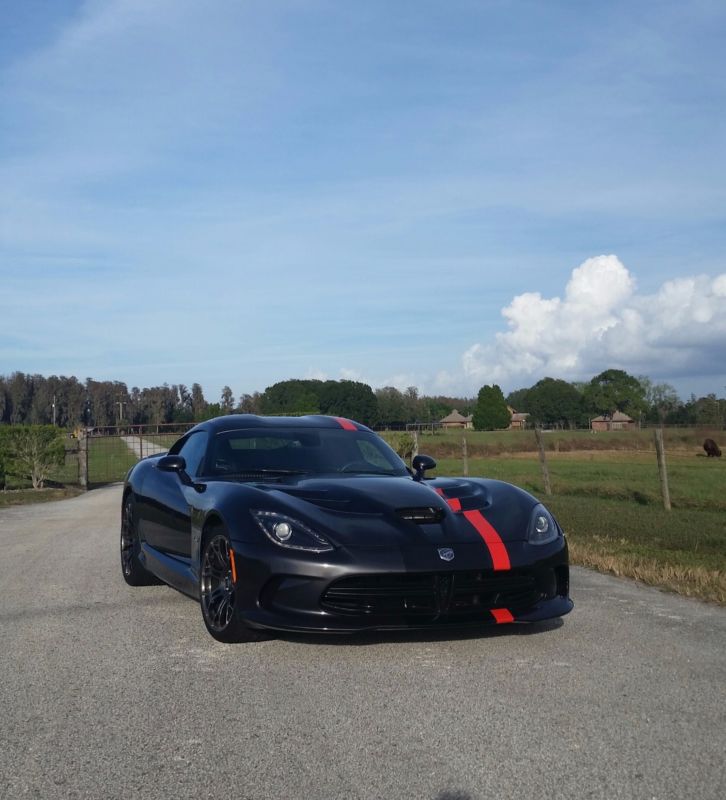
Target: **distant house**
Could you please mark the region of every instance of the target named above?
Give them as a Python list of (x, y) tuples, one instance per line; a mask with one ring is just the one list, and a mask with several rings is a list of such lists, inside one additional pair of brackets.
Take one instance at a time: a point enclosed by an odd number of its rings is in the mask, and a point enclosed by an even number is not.
[(469, 429), (473, 428), (473, 415), (465, 416), (459, 413), (455, 408), (449, 415), (440, 420), (441, 427), (448, 429)]
[(590, 426), (593, 431), (604, 431), (627, 430), (635, 429), (637, 424), (632, 418), (622, 412), (616, 411), (612, 416), (612, 418), (602, 415), (590, 420)]
[(508, 406), (508, 410), (510, 413), (511, 419), (509, 427), (510, 430), (521, 430), (526, 428), (529, 414), (524, 412), (516, 412), (513, 408)]

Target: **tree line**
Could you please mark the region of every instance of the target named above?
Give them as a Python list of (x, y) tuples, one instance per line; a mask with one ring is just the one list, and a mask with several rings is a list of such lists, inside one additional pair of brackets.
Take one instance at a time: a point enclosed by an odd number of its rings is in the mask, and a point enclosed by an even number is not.
[(190, 423), (229, 413), (282, 414), (329, 414), (352, 418), (369, 425), (403, 425), (413, 421), (436, 422), (455, 408), (467, 414), (473, 409), (473, 399), (442, 396), (420, 396), (416, 386), (401, 391), (393, 387), (384, 387), (375, 391), (365, 383), (347, 380), (333, 381), (290, 379), (268, 386), (264, 392), (244, 393), (236, 397), (229, 386), (223, 386), (218, 400), (208, 402), (199, 383), (128, 388), (126, 383), (119, 381), (80, 380), (74, 376), (46, 376), (16, 372), (6, 376), (0, 376), (0, 423), (18, 425), (54, 425), (65, 428), (182, 423)]
[(320, 413), (352, 418), (369, 425), (393, 427), (414, 423), (429, 424), (438, 422), (455, 409), (465, 415), (473, 414), (476, 429), (500, 429), (509, 426), (510, 408), (529, 415), (528, 423), (567, 428), (586, 427), (593, 416), (624, 412), (636, 420), (651, 423), (724, 426), (726, 401), (711, 395), (682, 402), (672, 386), (610, 368), (586, 382), (574, 383), (548, 377), (504, 396), (499, 386), (485, 385), (476, 398), (420, 395), (418, 389), (412, 386), (403, 391), (389, 385), (375, 390), (365, 383), (348, 380), (291, 379), (278, 382), (262, 391), (235, 397), (230, 386), (223, 386), (218, 400), (208, 402), (199, 383), (128, 388), (125, 382), (36, 375), (19, 372), (0, 377), (0, 423), (18, 425), (54, 425), (65, 428), (181, 423), (190, 423), (229, 413), (282, 414)]
[(0, 376), (0, 422), (11, 424), (54, 425), (70, 429), (79, 425), (98, 427), (131, 424), (160, 424), (174, 422), (191, 422), (203, 417), (209, 405), (205, 400), (200, 384), (193, 384), (190, 390), (184, 384), (128, 389), (125, 383), (118, 381), (97, 381), (89, 378), (83, 383), (75, 377), (34, 375), (16, 372), (6, 377)]
[[(726, 422), (726, 400), (713, 394), (698, 398), (694, 394), (684, 403), (669, 383), (655, 383), (646, 376), (633, 376), (620, 369), (608, 369), (595, 376), (588, 382), (569, 382), (559, 379), (547, 377), (528, 387), (511, 392), (506, 398), (498, 397), (500, 416), (502, 405), (508, 406), (520, 412), (529, 414), (528, 424), (572, 429), (588, 427), (592, 417), (602, 416), (609, 420), (618, 411), (641, 423), (692, 426), (697, 425), (723, 427)], [(476, 407), (482, 409), (481, 391)], [(490, 390), (487, 402), (491, 407), (491, 387), (484, 387)], [(477, 411), (473, 420), (477, 427)]]

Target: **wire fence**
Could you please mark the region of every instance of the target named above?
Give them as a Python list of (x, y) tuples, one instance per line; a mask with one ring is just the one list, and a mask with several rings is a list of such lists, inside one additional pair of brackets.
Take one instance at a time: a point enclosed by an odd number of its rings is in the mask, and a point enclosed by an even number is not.
[(193, 423), (176, 424), (95, 428), (81, 433), (75, 438), (70, 438), (66, 444), (64, 464), (52, 472), (51, 481), (68, 485), (79, 485), (85, 488), (123, 481), (129, 469), (141, 459), (149, 456), (167, 452), (173, 443), (188, 430), (193, 427)]
[[(142, 458), (166, 452), (176, 440), (192, 427), (194, 422), (151, 425), (133, 425), (79, 429), (65, 436), (63, 462), (53, 469), (46, 482), (48, 486), (79, 486), (87, 488), (124, 480), (128, 470)], [(427, 423), (409, 424), (378, 429), (380, 434), (405, 458), (410, 458), (419, 448), (445, 462), (453, 460), (460, 463), (446, 463), (446, 468), (467, 474), (469, 459), (497, 457), (508, 454), (519, 454), (535, 450), (532, 430), (479, 432)], [(593, 437), (588, 431), (552, 431), (545, 444), (547, 451), (556, 453), (585, 449), (594, 453), (599, 450), (652, 450), (652, 431), (634, 429), (630, 431), (613, 431)], [(666, 449), (700, 453), (704, 435), (719, 440), (719, 429), (696, 426), (665, 426)], [(6, 483), (7, 488), (28, 488), (29, 480), (8, 476)], [(410, 438), (413, 444), (410, 452), (401, 452)]]

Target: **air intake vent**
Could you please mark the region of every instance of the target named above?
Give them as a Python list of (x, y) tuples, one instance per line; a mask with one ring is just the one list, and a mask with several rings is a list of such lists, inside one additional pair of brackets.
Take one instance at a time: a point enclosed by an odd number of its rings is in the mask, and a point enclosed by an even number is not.
[(443, 519), (444, 515), (443, 509), (431, 507), (404, 508), (398, 509), (395, 512), (403, 519), (414, 522), (418, 524), (437, 523)]
[(338, 614), (376, 617), (381, 624), (398, 624), (404, 618), (415, 617), (418, 623), (450, 621), (454, 622), (481, 621), (483, 613), (491, 609), (504, 607), (515, 613), (531, 608), (542, 596), (534, 576), (528, 574), (496, 575), (490, 571), (450, 571), (434, 573), (376, 574), (343, 578), (330, 585), (321, 596), (321, 605), (326, 610)]

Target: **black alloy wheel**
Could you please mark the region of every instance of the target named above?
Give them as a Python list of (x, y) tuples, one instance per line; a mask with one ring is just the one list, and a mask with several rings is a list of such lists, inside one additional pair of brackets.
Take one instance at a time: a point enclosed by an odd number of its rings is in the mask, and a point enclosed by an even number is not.
[(209, 633), (219, 641), (227, 643), (257, 641), (268, 637), (262, 632), (248, 627), (241, 618), (237, 602), (237, 588), (234, 564), (234, 555), (227, 535), (222, 532), (214, 532), (203, 546), (200, 575), (200, 599), (203, 619)]
[(130, 492), (123, 502), (120, 538), (120, 550), (122, 573), (126, 583), (132, 586), (140, 586), (157, 585), (163, 582), (143, 567), (138, 558), (140, 546), (136, 527), (135, 504), (133, 496)]

